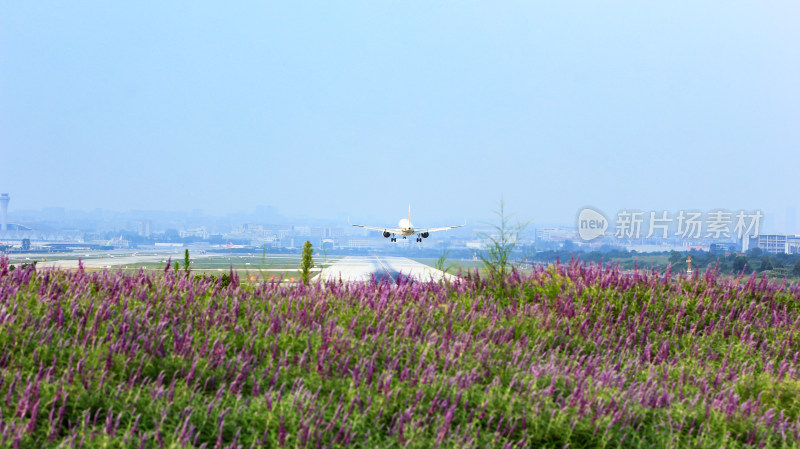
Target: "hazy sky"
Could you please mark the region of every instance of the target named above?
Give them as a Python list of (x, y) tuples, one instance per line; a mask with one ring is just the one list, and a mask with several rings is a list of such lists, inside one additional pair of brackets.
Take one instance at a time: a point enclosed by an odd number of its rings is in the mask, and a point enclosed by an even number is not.
[(797, 206), (800, 145), (800, 7), (796, 1), (635, 2), (357, 1), (339, 2), (68, 2), (0, 1), (0, 191), (12, 194), (10, 210), (60, 206), (69, 209), (201, 209), (212, 214), (251, 210), (258, 204), (273, 205), (284, 215), (317, 217), (372, 216), (395, 222), (412, 202), (417, 222), (488, 218), (502, 195), (520, 218), (571, 223), (579, 209), (588, 205), (604, 210), (759, 209), (778, 214)]

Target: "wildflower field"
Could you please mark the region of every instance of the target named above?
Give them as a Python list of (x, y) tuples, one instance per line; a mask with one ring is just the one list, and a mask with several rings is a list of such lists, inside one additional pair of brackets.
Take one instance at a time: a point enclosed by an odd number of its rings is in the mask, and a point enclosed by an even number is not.
[(800, 440), (800, 287), (759, 278), (732, 279), (709, 272), (691, 278), (570, 262), (492, 282), (467, 273), (454, 284), (408, 283), (297, 285), (244, 283), (231, 271), (230, 284), (169, 269), (134, 273), (39, 270), (31, 266), (10, 271), (7, 258), (0, 261), (0, 446), (20, 448), (61, 447), (204, 448), (297, 447), (527, 448), (651, 447), (797, 447)]

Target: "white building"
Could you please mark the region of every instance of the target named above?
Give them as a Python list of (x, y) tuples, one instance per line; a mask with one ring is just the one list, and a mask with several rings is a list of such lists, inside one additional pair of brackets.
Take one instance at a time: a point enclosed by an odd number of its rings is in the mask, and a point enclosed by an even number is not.
[(203, 239), (208, 239), (209, 235), (205, 227), (199, 227), (197, 228), (181, 230), (179, 231), (179, 235), (181, 238), (190, 237), (195, 237)]
[(772, 234), (762, 234), (755, 237), (749, 237), (743, 240), (743, 250), (758, 248), (767, 253), (774, 254), (800, 254), (800, 235)]

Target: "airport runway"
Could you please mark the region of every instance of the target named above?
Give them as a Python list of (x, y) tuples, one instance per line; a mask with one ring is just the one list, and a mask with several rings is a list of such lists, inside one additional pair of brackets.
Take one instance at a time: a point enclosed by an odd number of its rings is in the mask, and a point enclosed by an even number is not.
[[(439, 281), (443, 279), (454, 281), (458, 278), (429, 266), (404, 257), (370, 256), (348, 256), (335, 262), (326, 268), (313, 268), (312, 271), (321, 271), (316, 278), (324, 281), (367, 282), (384, 279), (395, 282), (400, 275), (421, 282)], [(83, 266), (88, 269), (116, 269), (123, 266), (141, 263), (161, 263), (171, 257), (173, 262), (183, 263), (182, 254), (170, 252), (154, 253), (150, 252), (145, 254), (127, 253), (107, 254), (94, 254), (87, 257), (82, 257)], [(38, 259), (37, 268), (49, 268), (76, 269), (78, 265), (78, 259), (54, 260), (46, 260)], [(280, 272), (289, 272), (292, 268), (261, 268), (255, 267), (253, 271)], [(211, 255), (192, 255), (192, 260), (200, 260), (212, 257)], [(238, 267), (235, 269), (246, 270), (251, 267)]]
[[(152, 254), (140, 255), (124, 254), (99, 256), (95, 255), (88, 257), (81, 258), (84, 268), (89, 269), (115, 268), (126, 265), (133, 265), (139, 263), (158, 263), (171, 257), (173, 262), (183, 263), (183, 255), (176, 253), (165, 253), (161, 254)], [(75, 259), (43, 261), (40, 259), (37, 263), (37, 268), (48, 268), (77, 269), (79, 261)], [(197, 256), (193, 255), (193, 259), (205, 257), (203, 255)]]
[(328, 281), (359, 282), (387, 279), (395, 282), (400, 275), (422, 282), (437, 282), (443, 279), (454, 281), (458, 279), (455, 275), (447, 274), (434, 268), (407, 258), (399, 257), (375, 256), (349, 256), (323, 269), (317, 279)]

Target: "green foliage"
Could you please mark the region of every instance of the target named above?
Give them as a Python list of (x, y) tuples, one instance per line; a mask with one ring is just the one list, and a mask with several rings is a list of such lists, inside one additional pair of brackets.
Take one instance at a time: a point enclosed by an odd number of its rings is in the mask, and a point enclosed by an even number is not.
[(450, 250), (445, 250), (439, 258), (435, 261), (434, 266), (436, 269), (441, 271), (445, 273), (449, 270), (449, 267), (446, 267), (446, 261), (448, 256), (450, 252)]
[(184, 270), (188, 275), (190, 268), (190, 257), (188, 247), (186, 250), (185, 248), (184, 259)]
[(180, 267), (179, 263), (180, 262), (176, 261), (174, 263), (174, 271), (177, 272), (179, 271)]
[(308, 285), (310, 276), (310, 270), (314, 267), (314, 263), (312, 258), (313, 250), (312, 245), (310, 241), (305, 241), (302, 251), (302, 257), (300, 270), (301, 272), (302, 282), (306, 285)]
[(739, 273), (743, 271), (747, 265), (747, 258), (744, 256), (736, 256), (733, 263), (733, 269), (734, 273)]
[(759, 271), (766, 271), (771, 270), (774, 268), (772, 263), (769, 257), (762, 258), (762, 262), (760, 266)]
[(795, 276), (800, 276), (800, 260), (798, 260), (794, 267), (792, 271)]
[(478, 234), (482, 239), (488, 242), (487, 248), (479, 253), (479, 257), (491, 280), (497, 283), (503, 283), (514, 267), (510, 259), (519, 239), (528, 224), (517, 221), (512, 223), (513, 214), (506, 214), (504, 202), (501, 198), (499, 210), (495, 212), (498, 222), (490, 226), (494, 227), (492, 232)]

